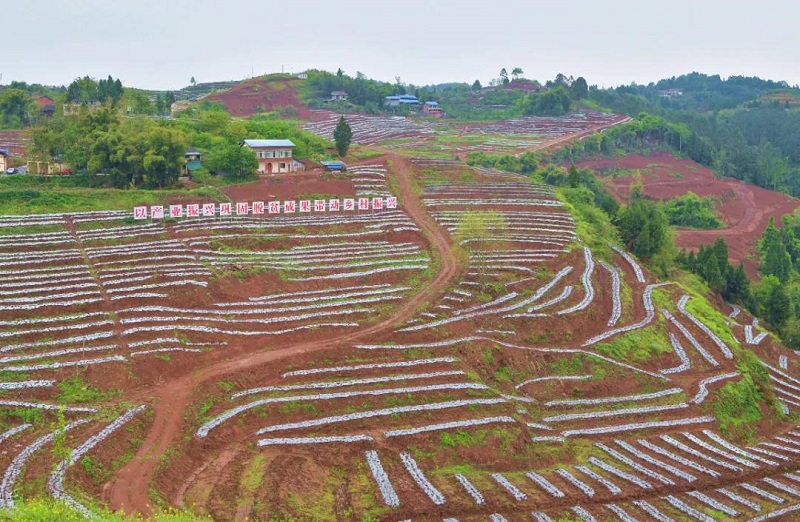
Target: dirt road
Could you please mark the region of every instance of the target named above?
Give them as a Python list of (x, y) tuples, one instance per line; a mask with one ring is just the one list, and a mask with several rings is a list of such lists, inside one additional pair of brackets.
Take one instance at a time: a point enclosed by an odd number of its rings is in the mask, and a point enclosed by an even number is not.
[(441, 261), (440, 270), (432, 282), (407, 301), (390, 317), (379, 323), (354, 333), (349, 333), (321, 342), (298, 344), (267, 352), (257, 352), (209, 366), (158, 387), (147, 390), (138, 397), (127, 397), (126, 400), (139, 400), (148, 403), (155, 413), (152, 425), (135, 456), (104, 486), (103, 497), (114, 510), (122, 510), (128, 513), (151, 514), (152, 508), (148, 492), (160, 458), (181, 434), (181, 425), (193, 391), (209, 380), (220, 380), (226, 375), (302, 354), (331, 350), (390, 331), (398, 324), (412, 317), (421, 306), (445, 289), (461, 269), (451, 247), (451, 241), (446, 231), (435, 223), (414, 191), (410, 178), (410, 169), (405, 159), (392, 155), (390, 173), (397, 181), (402, 207), (425, 234)]

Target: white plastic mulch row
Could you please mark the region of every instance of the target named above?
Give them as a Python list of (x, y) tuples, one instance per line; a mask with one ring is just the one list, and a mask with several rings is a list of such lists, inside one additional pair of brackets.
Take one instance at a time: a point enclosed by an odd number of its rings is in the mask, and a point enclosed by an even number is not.
[(77, 353), (82, 353), (112, 350), (119, 348), (115, 345), (105, 345), (101, 346), (59, 350), (48, 352), (43, 352), (26, 355), (20, 355), (4, 357), (0, 358), (0, 364), (5, 364), (13, 362), (34, 360), (48, 358), (57, 357), (65, 355), (71, 355)]
[(382, 417), (403, 413), (426, 411), (433, 411), (477, 405), (494, 405), (508, 402), (504, 399), (465, 399), (417, 405), (394, 407), (333, 416), (292, 423), (288, 423), (269, 426), (256, 431), (257, 435), (278, 431), (313, 427), (362, 419)]
[(663, 498), (674, 507), (688, 516), (700, 522), (715, 522), (715, 519), (701, 512), (675, 497), (671, 495), (669, 495)]
[(534, 378), (525, 381), (515, 386), (516, 389), (519, 389), (526, 385), (534, 383), (541, 382), (556, 380), (560, 381), (569, 380), (587, 380), (592, 378), (592, 374), (588, 374), (584, 375), (575, 375), (557, 376), (559, 375)]
[(715, 490), (720, 494), (728, 498), (733, 501), (745, 506), (759, 513), (762, 509), (760, 505), (736, 493), (724, 488), (720, 488)]
[(613, 416), (628, 415), (668, 411), (687, 408), (689, 404), (683, 403), (682, 404), (649, 406), (636, 408), (628, 408), (615, 410), (595, 411), (580, 413), (551, 416), (542, 418), (542, 421), (546, 423), (568, 422), (576, 420), (613, 417)]
[(370, 450), (365, 453), (367, 462), (383, 498), (385, 504), (390, 507), (398, 507), (400, 503), (399, 499), (383, 467), (376, 451)]
[(257, 441), (257, 446), (261, 447), (273, 445), (309, 445), (318, 444), (341, 443), (370, 442), (374, 441), (373, 437), (366, 435), (355, 435), (351, 436), (335, 436), (313, 437), (281, 438), (261, 439)]
[(146, 409), (146, 406), (142, 405), (127, 411), (105, 427), (99, 432), (88, 439), (72, 451), (69, 457), (62, 460), (56, 467), (50, 476), (48, 482), (48, 486), (53, 497), (57, 499), (63, 499), (72, 507), (83, 514), (87, 517), (91, 515), (89, 509), (79, 503), (64, 491), (64, 482), (67, 470), (76, 463), (84, 455), (129, 421), (137, 414)]
[[(122, 335), (130, 335), (143, 332), (162, 332), (185, 331), (201, 333), (229, 335), (230, 336), (256, 336), (279, 335), (291, 332), (307, 329), (315, 329), (325, 327), (358, 327), (359, 323), (317, 323), (279, 330), (261, 330), (253, 331), (231, 330), (201, 326), (185, 325), (153, 326), (137, 327), (124, 330)], [(375, 310), (365, 309), (354, 311), (345, 311), (348, 313), (371, 313)], [(309, 314), (309, 317), (319, 316), (323, 314)], [(324, 315), (343, 315), (330, 313)]]
[(621, 462), (630, 468), (644, 475), (654, 479), (666, 485), (672, 486), (676, 484), (673, 480), (642, 465), (618, 451), (601, 443), (594, 444), (615, 459)]
[(413, 435), (421, 433), (425, 433), (435, 431), (448, 430), (456, 428), (479, 426), (490, 424), (503, 423), (516, 423), (515, 419), (508, 416), (491, 417), (476, 419), (472, 419), (435, 424), (405, 429), (391, 430), (384, 432), (384, 437), (392, 437)]
[(777, 504), (784, 504), (786, 500), (770, 492), (756, 486), (746, 483), (741, 483), (737, 485), (745, 490), (765, 499)]
[(27, 424), (27, 423), (15, 427), (8, 430), (4, 432), (0, 433), (0, 443), (32, 427), (32, 424)]
[(680, 373), (690, 369), (691, 367), (691, 362), (684, 349), (675, 335), (669, 332), (670, 344), (681, 362), (678, 366), (662, 370), (659, 372), (665, 375), (676, 373)]
[(29, 381), (9, 382), (4, 382), (0, 383), (0, 390), (10, 390), (21, 389), (34, 388), (49, 387), (54, 385), (57, 382), (53, 380), (27, 380)]
[(564, 498), (565, 494), (544, 477), (539, 474), (532, 471), (525, 474), (528, 478), (538, 485), (548, 493), (552, 496), (556, 498)]
[(667, 283), (660, 283), (662, 284), (648, 285), (643, 294), (643, 302), (646, 313), (645, 318), (640, 322), (630, 325), (610, 330), (592, 338), (583, 343), (583, 347), (590, 346), (620, 333), (624, 333), (645, 327), (655, 318), (655, 311), (652, 302), (652, 291), (656, 288), (664, 285)]
[(480, 492), (464, 475), (460, 474), (454, 474), (456, 479), (464, 488), (471, 497), (472, 497), (476, 504), (483, 505), (485, 502), (483, 495)]
[(157, 353), (179, 352), (188, 353), (202, 353), (202, 350), (198, 349), (185, 348), (181, 347), (168, 347), (166, 348), (151, 349), (149, 350), (133, 351), (129, 353), (129, 357), (135, 357), (143, 355), (147, 355)]
[(734, 454), (722, 450), (717, 447), (710, 444), (691, 433), (683, 433), (683, 436), (702, 448), (706, 450), (721, 456), (727, 459), (752, 469), (758, 469), (759, 465), (749, 460), (741, 458)]
[(768, 336), (768, 332), (762, 332), (755, 336), (752, 334), (755, 330), (755, 324), (744, 326), (745, 340), (747, 344), (758, 345)]
[[(546, 294), (550, 290), (556, 285), (573, 270), (573, 266), (567, 266), (561, 270), (554, 276), (552, 280), (542, 287), (538, 289), (534, 296), (535, 297), (534, 302), (538, 300)], [(527, 310), (528, 313), (535, 311), (538, 307), (532, 307)]]
[(379, 268), (357, 272), (348, 272), (319, 276), (313, 276), (298, 278), (288, 278), (288, 280), (293, 282), (302, 281), (308, 281), (329, 280), (342, 279), (367, 276), (381, 273), (398, 271), (399, 270), (423, 270), (428, 268), (428, 263), (423, 264), (394, 265), (390, 267)]
[(576, 505), (569, 508), (584, 522), (597, 522), (597, 519), (588, 511), (584, 508)]
[(701, 356), (710, 364), (713, 366), (719, 366), (718, 362), (711, 354), (707, 352), (690, 331), (667, 310), (662, 308), (662, 314), (679, 329), (684, 336)]
[(329, 381), (288, 385), (262, 387), (250, 389), (235, 393), (230, 397), (233, 399), (244, 396), (266, 392), (279, 392), (301, 390), (342, 388), (343, 387), (399, 381), (437, 378), (442, 377), (460, 376), (465, 375), (465, 372), (460, 370), (453, 370), (449, 371), (435, 372), (416, 374), (402, 374), (396, 375), (339, 381)]
[(94, 328), (102, 326), (113, 326), (114, 322), (106, 320), (98, 321), (85, 323), (61, 325), (56, 327), (49, 327), (33, 329), (21, 330), (0, 331), (0, 337), (11, 337), (29, 335), (46, 334), (54, 332), (61, 332), (67, 330), (77, 330), (90, 328)]
[(640, 266), (632, 256), (625, 251), (613, 245), (610, 245), (613, 249), (629, 263), (634, 271), (636, 278), (639, 283), (645, 283), (645, 278), (642, 270)]
[(701, 459), (734, 472), (741, 472), (742, 468), (716, 458), (690, 447), (689, 446), (666, 434), (663, 434), (658, 437), (669, 444), (685, 453)]
[(692, 460), (676, 454), (652, 443), (644, 439), (639, 439), (638, 443), (647, 449), (657, 454), (690, 468), (713, 477), (718, 477), (721, 475), (716, 471), (706, 467)]
[(615, 443), (636, 457), (643, 461), (660, 468), (668, 472), (689, 482), (693, 482), (697, 480), (695, 476), (683, 471), (682, 470), (653, 457), (639, 450), (631, 444), (622, 440), (615, 440)]
[(394, 362), (386, 363), (364, 364), (345, 366), (322, 368), (298, 370), (287, 372), (282, 374), (283, 378), (318, 374), (323, 373), (334, 373), (376, 369), (412, 367), (422, 365), (458, 362), (458, 359), (453, 357), (439, 357), (437, 358), (421, 359), (409, 361)]
[(47, 346), (70, 344), (81, 344), (95, 340), (106, 339), (114, 336), (116, 334), (112, 331), (105, 331), (101, 332), (93, 332), (93, 333), (50, 341), (43, 341), (28, 343), (20, 343), (11, 345), (7, 345), (0, 347), (0, 353), (10, 351), (32, 348), (37, 348)]
[(618, 477), (644, 489), (652, 489), (652, 485), (645, 481), (637, 477), (601, 460), (593, 456), (588, 459), (590, 463), (599, 468)]
[(434, 504), (439, 505), (444, 504), (446, 500), (444, 496), (427, 478), (411, 455), (405, 452), (401, 452), (399, 455), (403, 464), (413, 479)]
[(636, 500), (632, 502), (643, 511), (651, 516), (659, 522), (674, 522), (672, 518), (669, 517), (660, 511), (654, 506), (648, 502), (644, 500)]
[(594, 298), (594, 290), (591, 278), (594, 270), (595, 264), (592, 256), (591, 251), (588, 247), (584, 247), (585, 269), (581, 277), (581, 281), (585, 290), (585, 295), (582, 301), (570, 308), (557, 312), (558, 315), (564, 315), (584, 310), (590, 305)]
[[(200, 439), (206, 437), (211, 430), (239, 414), (259, 406), (268, 404), (310, 400), (327, 400), (360, 396), (377, 396), (391, 394), (415, 393), (429, 391), (475, 389), (479, 390), (488, 389), (485, 385), (473, 383), (457, 383), (405, 388), (369, 390), (328, 394), (319, 394), (283, 397), (274, 397), (251, 402), (226, 411), (199, 427), (196, 434)], [(392, 415), (383, 410), (368, 412), (360, 412), (366, 416), (357, 416), (351, 419), (342, 419), (338, 417), (323, 419), (330, 421), (320, 423), (325, 424), (332, 422), (341, 422), (374, 416)], [(455, 406), (451, 405), (443, 407), (459, 407), (467, 404), (459, 404)], [(416, 410), (403, 409), (397, 413)], [(414, 405), (403, 408), (416, 408)], [(501, 399), (496, 402), (506, 402)]]
[(587, 484), (576, 477), (568, 471), (564, 469), (557, 469), (554, 471), (567, 481), (577, 488), (587, 496), (591, 498), (594, 497), (595, 493), (594, 489)]
[(612, 313), (607, 325), (609, 327), (614, 327), (619, 320), (622, 312), (621, 291), (621, 281), (619, 273), (617, 269), (602, 261), (599, 263), (610, 273), (612, 281)]
[(707, 386), (714, 383), (722, 380), (734, 378), (741, 375), (737, 372), (729, 372), (731, 373), (722, 374), (703, 379), (698, 384), (699, 389), (698, 392), (690, 402), (697, 404), (703, 403), (707, 397), (709, 393)]
[(65, 433), (79, 426), (89, 423), (90, 419), (80, 419), (64, 426), (63, 429), (59, 429), (41, 437), (26, 447), (19, 453), (14, 458), (6, 470), (0, 483), (0, 508), (10, 508), (15, 506), (12, 495), (15, 484), (18, 479), (27, 460), (43, 447), (53, 441), (57, 434), (61, 433)]
[(639, 401), (648, 400), (681, 394), (685, 391), (681, 388), (672, 388), (657, 392), (640, 394), (589, 399), (562, 399), (546, 402), (544, 406), (564, 406), (587, 405)]
[(734, 517), (740, 515), (737, 511), (723, 503), (698, 491), (692, 491), (687, 493), (687, 495), (692, 497), (715, 510), (724, 513), (729, 516)]
[(527, 499), (527, 495), (518, 488), (506, 478), (506, 477), (499, 473), (492, 473), (491, 476), (494, 481), (499, 485), (509, 492), (514, 499), (518, 501), (523, 501)]
[(689, 295), (685, 295), (678, 301), (678, 307), (681, 312), (700, 329), (717, 345), (725, 358), (729, 359), (733, 359), (733, 354), (728, 346), (713, 332), (702, 322), (689, 312), (687, 311), (685, 307), (689, 299)]
[(24, 366), (9, 366), (0, 368), (0, 371), (25, 371), (50, 370), (78, 366), (87, 366), (112, 362), (127, 362), (126, 358), (122, 356), (113, 356), (109, 357), (74, 361), (57, 362), (44, 364)]
[(599, 483), (605, 487), (612, 495), (619, 495), (622, 491), (618, 486), (608, 479), (597, 473), (591, 469), (583, 465), (576, 465), (575, 468), (576, 469)]
[(605, 507), (617, 516), (621, 522), (638, 522), (637, 519), (632, 516), (621, 507), (614, 504), (607, 504)]
[(0, 406), (15, 407), (30, 408), (53, 411), (75, 412), (82, 413), (93, 413), (97, 412), (97, 408), (87, 407), (78, 407), (58, 405), (11, 400), (0, 400)]

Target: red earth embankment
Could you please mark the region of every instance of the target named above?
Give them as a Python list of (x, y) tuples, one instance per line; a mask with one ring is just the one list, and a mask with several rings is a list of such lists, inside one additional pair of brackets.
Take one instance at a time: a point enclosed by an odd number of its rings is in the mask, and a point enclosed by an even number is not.
[[(757, 278), (756, 244), (771, 217), (779, 221), (781, 216), (792, 212), (800, 206), (800, 200), (789, 196), (729, 178), (719, 178), (709, 169), (690, 160), (676, 158), (668, 153), (660, 152), (649, 156), (631, 155), (619, 158), (582, 161), (577, 166), (592, 168), (601, 174), (616, 169), (627, 171), (640, 170), (645, 196), (658, 200), (668, 200), (692, 192), (703, 197), (713, 197), (716, 201), (715, 208), (727, 228), (716, 230), (698, 230), (678, 229), (675, 239), (679, 248), (697, 249), (700, 245), (713, 243), (718, 237), (724, 238), (728, 244), (731, 260), (735, 264), (743, 262), (750, 277)], [(635, 176), (624, 175), (619, 177), (605, 176), (603, 181), (614, 197), (620, 202), (627, 202)]]

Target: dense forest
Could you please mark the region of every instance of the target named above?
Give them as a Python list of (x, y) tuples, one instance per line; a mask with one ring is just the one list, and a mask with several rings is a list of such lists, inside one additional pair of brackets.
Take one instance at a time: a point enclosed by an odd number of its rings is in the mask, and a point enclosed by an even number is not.
[(612, 132), (616, 145), (625, 148), (668, 146), (698, 162), (712, 168), (721, 175), (733, 177), (767, 188), (800, 197), (800, 109), (800, 89), (781, 82), (736, 76), (723, 80), (719, 77), (694, 73), (643, 86), (633, 85), (604, 90), (590, 89), (588, 99), (614, 111), (637, 117), (637, 124), (616, 129)]

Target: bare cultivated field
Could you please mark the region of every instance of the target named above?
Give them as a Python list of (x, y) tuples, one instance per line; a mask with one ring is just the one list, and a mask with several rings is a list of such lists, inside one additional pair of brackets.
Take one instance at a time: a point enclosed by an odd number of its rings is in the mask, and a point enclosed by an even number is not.
[[(800, 434), (793, 420), (800, 405), (800, 371), (796, 355), (779, 345), (743, 312), (650, 276), (629, 254), (611, 247), (591, 251), (578, 236), (574, 219), (551, 189), (514, 175), (468, 168), (457, 162), (390, 155), (355, 166), (338, 185), (313, 188), (346, 196), (399, 196), (400, 210), (181, 219), (160, 223), (133, 222), (128, 212), (0, 217), (0, 337), (2, 408), (0, 503), (5, 506), (43, 494), (64, 499), (80, 512), (97, 503), (132, 513), (152, 513), (157, 503), (188, 507), (219, 520), (290, 518), (305, 520), (503, 520), (580, 518), (584, 520), (674, 520), (777, 516), (800, 509)], [(756, 385), (760, 403), (733, 404), (729, 395)], [(251, 187), (260, 198), (274, 196), (268, 185)], [(492, 222), (490, 233), (475, 232), (475, 223)], [(745, 429), (730, 423), (747, 418)]]

